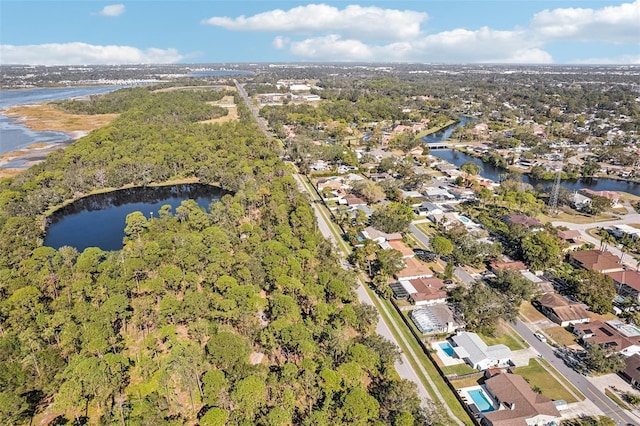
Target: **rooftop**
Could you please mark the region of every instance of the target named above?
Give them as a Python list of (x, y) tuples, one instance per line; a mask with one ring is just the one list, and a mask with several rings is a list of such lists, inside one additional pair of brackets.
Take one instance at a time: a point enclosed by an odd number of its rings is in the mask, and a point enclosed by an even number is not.
[(493, 411), (483, 414), (489, 420), (493, 426), (502, 426), (527, 425), (526, 420), (541, 415), (559, 418), (561, 416), (554, 404), (550, 399), (540, 394), (536, 394), (531, 388), (524, 378), (515, 374), (498, 374), (486, 380), (485, 385), (491, 394), (495, 396), (507, 409)]
[(598, 250), (588, 250), (586, 251), (574, 251), (569, 254), (569, 258), (580, 266), (585, 269), (602, 272), (605, 271), (609, 271), (622, 270), (623, 268), (620, 264), (620, 258), (610, 252)]

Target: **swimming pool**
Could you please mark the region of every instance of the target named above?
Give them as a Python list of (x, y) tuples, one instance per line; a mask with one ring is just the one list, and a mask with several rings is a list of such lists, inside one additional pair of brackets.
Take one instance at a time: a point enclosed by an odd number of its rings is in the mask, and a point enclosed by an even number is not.
[(473, 400), (478, 409), (482, 412), (489, 412), (494, 411), (493, 405), (491, 401), (487, 397), (482, 389), (469, 390), (468, 393)]
[(456, 354), (455, 353), (451, 345), (447, 342), (444, 342), (439, 344), (440, 348), (449, 356), (452, 357)]
[(464, 216), (459, 216), (458, 218), (462, 223), (466, 224), (470, 223), (470, 220)]

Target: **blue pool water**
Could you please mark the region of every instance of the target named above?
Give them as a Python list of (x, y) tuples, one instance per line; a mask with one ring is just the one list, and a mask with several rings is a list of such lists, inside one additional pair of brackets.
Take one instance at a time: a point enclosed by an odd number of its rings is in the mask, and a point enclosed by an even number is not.
[(439, 344), (440, 348), (449, 356), (452, 357), (456, 354), (455, 353), (452, 347), (448, 342), (444, 342)]
[(494, 411), (494, 409), (491, 401), (487, 399), (487, 397), (481, 389), (475, 389), (477, 390), (472, 390), (468, 392), (470, 396), (473, 400), (478, 409), (482, 412), (487, 412)]

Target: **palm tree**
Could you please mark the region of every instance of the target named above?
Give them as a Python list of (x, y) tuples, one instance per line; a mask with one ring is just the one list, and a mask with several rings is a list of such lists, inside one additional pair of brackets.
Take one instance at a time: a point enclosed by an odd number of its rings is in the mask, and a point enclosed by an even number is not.
[(632, 238), (629, 234), (625, 234), (621, 240), (619, 241), (622, 245), (621, 249), (622, 255), (620, 261), (622, 264), (625, 254), (630, 251), (634, 244), (634, 242)]
[(601, 238), (600, 251), (606, 251), (606, 249), (607, 245), (613, 242), (614, 242), (614, 238), (612, 234), (610, 234), (607, 230), (603, 229), (601, 229), (599, 233), (599, 235)]

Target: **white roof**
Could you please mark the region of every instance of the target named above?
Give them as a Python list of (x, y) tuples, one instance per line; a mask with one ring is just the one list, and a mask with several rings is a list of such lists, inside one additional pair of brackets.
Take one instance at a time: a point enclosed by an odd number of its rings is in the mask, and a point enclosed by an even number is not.
[(475, 365), (487, 359), (494, 360), (503, 360), (511, 358), (511, 351), (505, 344), (499, 344), (491, 346), (487, 346), (477, 334), (468, 332), (461, 332), (451, 338), (457, 346), (453, 349), (460, 358), (467, 358)]

